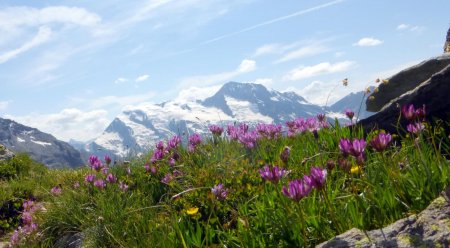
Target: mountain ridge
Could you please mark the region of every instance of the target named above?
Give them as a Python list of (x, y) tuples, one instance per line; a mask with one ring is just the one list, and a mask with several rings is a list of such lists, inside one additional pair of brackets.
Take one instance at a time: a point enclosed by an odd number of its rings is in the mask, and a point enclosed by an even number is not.
[[(114, 119), (101, 135), (85, 146), (88, 152), (99, 155), (108, 154), (123, 157), (139, 153), (152, 148), (157, 141), (168, 138), (174, 134), (185, 135), (196, 132), (204, 134), (208, 132), (208, 125), (215, 124), (223, 125), (242, 121), (255, 124), (261, 122), (279, 124), (299, 117), (306, 118), (314, 117), (320, 113), (327, 113), (332, 118), (337, 117), (342, 119), (344, 109), (338, 110), (339, 106), (323, 107), (310, 103), (304, 98), (294, 92), (279, 92), (275, 90), (269, 90), (261, 84), (248, 83), (228, 82), (221, 87), (215, 94), (202, 100), (196, 100), (184, 102), (174, 101), (167, 101), (157, 104), (144, 103), (138, 106), (130, 107), (114, 118)], [(346, 98), (346, 104), (357, 103), (359, 108), (361, 100), (358, 94)], [(362, 113), (366, 115), (362, 108)]]

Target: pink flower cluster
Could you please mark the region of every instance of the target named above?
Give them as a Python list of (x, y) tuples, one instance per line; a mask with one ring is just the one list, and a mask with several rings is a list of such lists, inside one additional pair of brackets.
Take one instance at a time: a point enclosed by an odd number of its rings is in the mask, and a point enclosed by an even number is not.
[(421, 108), (414, 109), (416, 108), (411, 104), (409, 105), (404, 105), (401, 110), (403, 116), (410, 122), (407, 126), (407, 131), (414, 134), (420, 133), (424, 128), (422, 121), (424, 121), (426, 114), (426, 109), (424, 104)]
[(22, 208), (23, 206), (22, 219), (21, 217), (22, 226), (18, 227), (14, 232), (10, 239), (10, 242), (7, 247), (13, 247), (18, 245), (30, 238), (34, 234), (35, 234), (38, 228), (38, 224), (34, 222), (34, 214), (43, 207), (39, 204), (38, 204), (31, 200), (23, 202)]
[(287, 187), (283, 185), (282, 193), (287, 197), (297, 202), (304, 198), (310, 193), (313, 188), (320, 190), (324, 188), (326, 183), (327, 169), (322, 169), (318, 167), (312, 167), (309, 175), (302, 176), (303, 178), (294, 180), (289, 182)]
[(298, 118), (293, 121), (289, 121), (285, 123), (288, 128), (288, 136), (291, 137), (301, 133), (310, 132), (314, 133), (323, 128), (328, 128), (329, 126), (328, 122), (326, 122), (326, 119), (324, 115), (319, 114), (317, 119), (315, 118), (310, 118), (306, 119), (302, 118)]

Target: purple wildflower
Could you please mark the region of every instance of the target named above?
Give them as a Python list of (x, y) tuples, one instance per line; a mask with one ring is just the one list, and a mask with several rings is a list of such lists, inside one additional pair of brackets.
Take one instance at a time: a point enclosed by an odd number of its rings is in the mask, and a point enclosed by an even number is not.
[(129, 186), (121, 181), (120, 181), (119, 185), (119, 189), (123, 190), (121, 191), (126, 191), (127, 190)]
[(354, 139), (352, 143), (351, 149), (350, 150), (350, 154), (354, 156), (355, 157), (357, 157), (364, 153), (365, 147), (366, 147), (366, 143), (364, 139)]
[(267, 165), (264, 166), (264, 167), (259, 170), (259, 172), (261, 176), (264, 180), (267, 180), (275, 184), (278, 183), (279, 180), (288, 173), (286, 169), (280, 168), (277, 166), (272, 167), (272, 168)]
[(209, 129), (213, 135), (217, 136), (221, 136), (221, 135), (224, 130), (223, 128), (217, 125), (211, 125), (210, 124)]
[(220, 184), (215, 185), (211, 190), (211, 191), (216, 198), (216, 199), (221, 200), (225, 200), (227, 197), (229, 192), (230, 191), (222, 186), (224, 185), (220, 183)]
[(354, 112), (352, 110), (348, 109), (345, 110), (345, 115), (351, 120), (352, 120), (354, 116)]
[(110, 157), (107, 155), (105, 155), (104, 160), (106, 164), (106, 165), (110, 165), (111, 161), (112, 161)]
[(423, 120), (425, 118), (426, 114), (426, 108), (424, 104), (422, 107), (423, 108), (420, 108), (416, 109), (415, 114), (418, 119)]
[(107, 175), (109, 171), (109, 168), (108, 167), (104, 167), (101, 169), (102, 173), (102, 174)]
[(258, 139), (258, 134), (255, 132), (252, 132), (248, 133), (244, 133), (239, 136), (239, 142), (244, 145), (247, 149), (251, 149), (255, 147), (257, 139)]
[(169, 184), (174, 178), (172, 174), (171, 173), (167, 173), (162, 179), (161, 182), (165, 184)]
[(169, 158), (168, 162), (171, 167), (175, 166), (176, 164), (176, 160), (172, 157), (170, 158)]
[(164, 142), (163, 141), (159, 141), (156, 145), (157, 150), (162, 150), (163, 152), (165, 148), (164, 147)]
[(168, 142), (168, 146), (167, 144), (168, 147), (167, 150), (170, 150), (168, 151), (175, 149), (180, 143), (181, 145), (181, 137), (177, 135), (173, 136)]
[(284, 148), (281, 154), (280, 153), (280, 158), (284, 163), (288, 163), (288, 162), (290, 155), (290, 151), (291, 151), (290, 147), (287, 146), (285, 147)]
[(256, 125), (256, 129), (259, 134), (264, 137), (270, 139), (274, 139), (279, 137), (280, 136), (281, 136), (282, 127), (281, 125), (267, 124), (259, 123)]
[(320, 122), (324, 122), (326, 117), (326, 115), (322, 113), (318, 113), (320, 114), (317, 114), (317, 120)]
[(409, 105), (404, 105), (401, 110), (402, 114), (407, 120), (412, 121), (416, 118), (416, 114), (414, 106), (411, 104)]
[(408, 132), (415, 134), (416, 134), (423, 130), (424, 129), (424, 125), (422, 123), (418, 122), (413, 124), (408, 124), (407, 127)]
[(326, 169), (322, 169), (318, 167), (312, 167), (310, 171), (310, 177), (312, 181), (312, 182), (311, 186), (319, 190), (323, 189), (325, 185), (327, 173), (327, 171)]
[(30, 212), (24, 211), (26, 212), (23, 212), (21, 220), (22, 220), (22, 221), (25, 225), (30, 224), (33, 222), (33, 218)]
[(282, 192), (283, 194), (289, 198), (297, 202), (308, 195), (311, 191), (312, 187), (312, 181), (310, 177), (305, 175), (302, 179), (298, 179), (291, 181), (288, 183), (288, 187), (284, 186), (283, 185)]
[(200, 135), (196, 133), (194, 134), (189, 137), (189, 141), (188, 150), (191, 152), (195, 151), (195, 149), (202, 141), (202, 139)]
[(149, 164), (145, 164), (144, 167), (145, 171), (148, 172), (150, 171), (150, 167)]
[(351, 141), (348, 139), (341, 139), (339, 143), (339, 147), (344, 157), (347, 157), (350, 153), (350, 152), (352, 145)]
[(109, 174), (108, 175), (106, 179), (109, 183), (113, 183), (117, 182), (117, 178), (112, 174), (111, 173)]
[(91, 168), (97, 171), (100, 171), (101, 168), (103, 168), (103, 165), (99, 158), (96, 156), (93, 155), (89, 157), (89, 162), (91, 166)]
[(385, 150), (388, 146), (392, 139), (392, 137), (390, 134), (380, 133), (370, 141), (370, 144), (376, 151), (381, 152)]
[(90, 183), (92, 183), (95, 179), (96, 178), (95, 174), (87, 174), (85, 177), (85, 182)]
[(94, 182), (94, 186), (100, 189), (104, 189), (106, 186), (106, 184), (104, 180), (102, 179), (98, 179)]
[(150, 171), (152, 174), (156, 174), (158, 171), (157, 167), (155, 166), (151, 166)]
[(52, 188), (50, 192), (54, 195), (60, 195), (62, 193), (62, 189), (60, 187), (56, 186)]

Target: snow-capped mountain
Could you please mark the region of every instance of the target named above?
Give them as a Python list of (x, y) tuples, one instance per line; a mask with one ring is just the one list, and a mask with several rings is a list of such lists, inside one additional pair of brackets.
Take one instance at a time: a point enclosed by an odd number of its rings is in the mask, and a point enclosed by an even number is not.
[(75, 150), (72, 146), (65, 142), (58, 140), (50, 134), (44, 133), (34, 128), (29, 127), (7, 119), (0, 118), (0, 143), (16, 153), (21, 152), (28, 153), (33, 159), (50, 167), (78, 167), (84, 164), (79, 151)]
[(235, 122), (258, 123), (282, 123), (300, 117), (306, 118), (315, 116), (319, 113), (329, 113), (331, 117), (340, 116), (331, 112), (331, 108), (311, 104), (302, 97), (293, 92), (286, 92), (270, 91), (263, 86), (258, 84), (230, 82), (221, 87), (219, 91), (212, 96), (203, 100), (184, 102), (170, 101), (159, 104), (144, 104), (126, 109), (118, 116), (113, 121), (100, 136), (88, 145), (89, 152), (101, 155), (105, 153), (122, 157), (126, 157), (150, 149), (157, 141), (168, 138), (175, 134), (181, 135), (186, 139), (187, 134), (198, 133), (207, 133), (209, 124), (217, 124), (224, 125)]

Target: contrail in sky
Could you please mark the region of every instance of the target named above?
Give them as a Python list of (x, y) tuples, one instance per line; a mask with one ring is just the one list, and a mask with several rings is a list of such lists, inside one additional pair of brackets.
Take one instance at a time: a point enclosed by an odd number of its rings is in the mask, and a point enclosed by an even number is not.
[(338, 4), (347, 1), (345, 0), (336, 0), (327, 3), (296, 12), (288, 15), (283, 16), (270, 20), (251, 26), (238, 31), (226, 34), (206, 41), (200, 44), (200, 45), (204, 45), (208, 44), (227, 38), (256, 29), (261, 27), (282, 21), (288, 19), (306, 14), (310, 12), (316, 11), (324, 8)]

